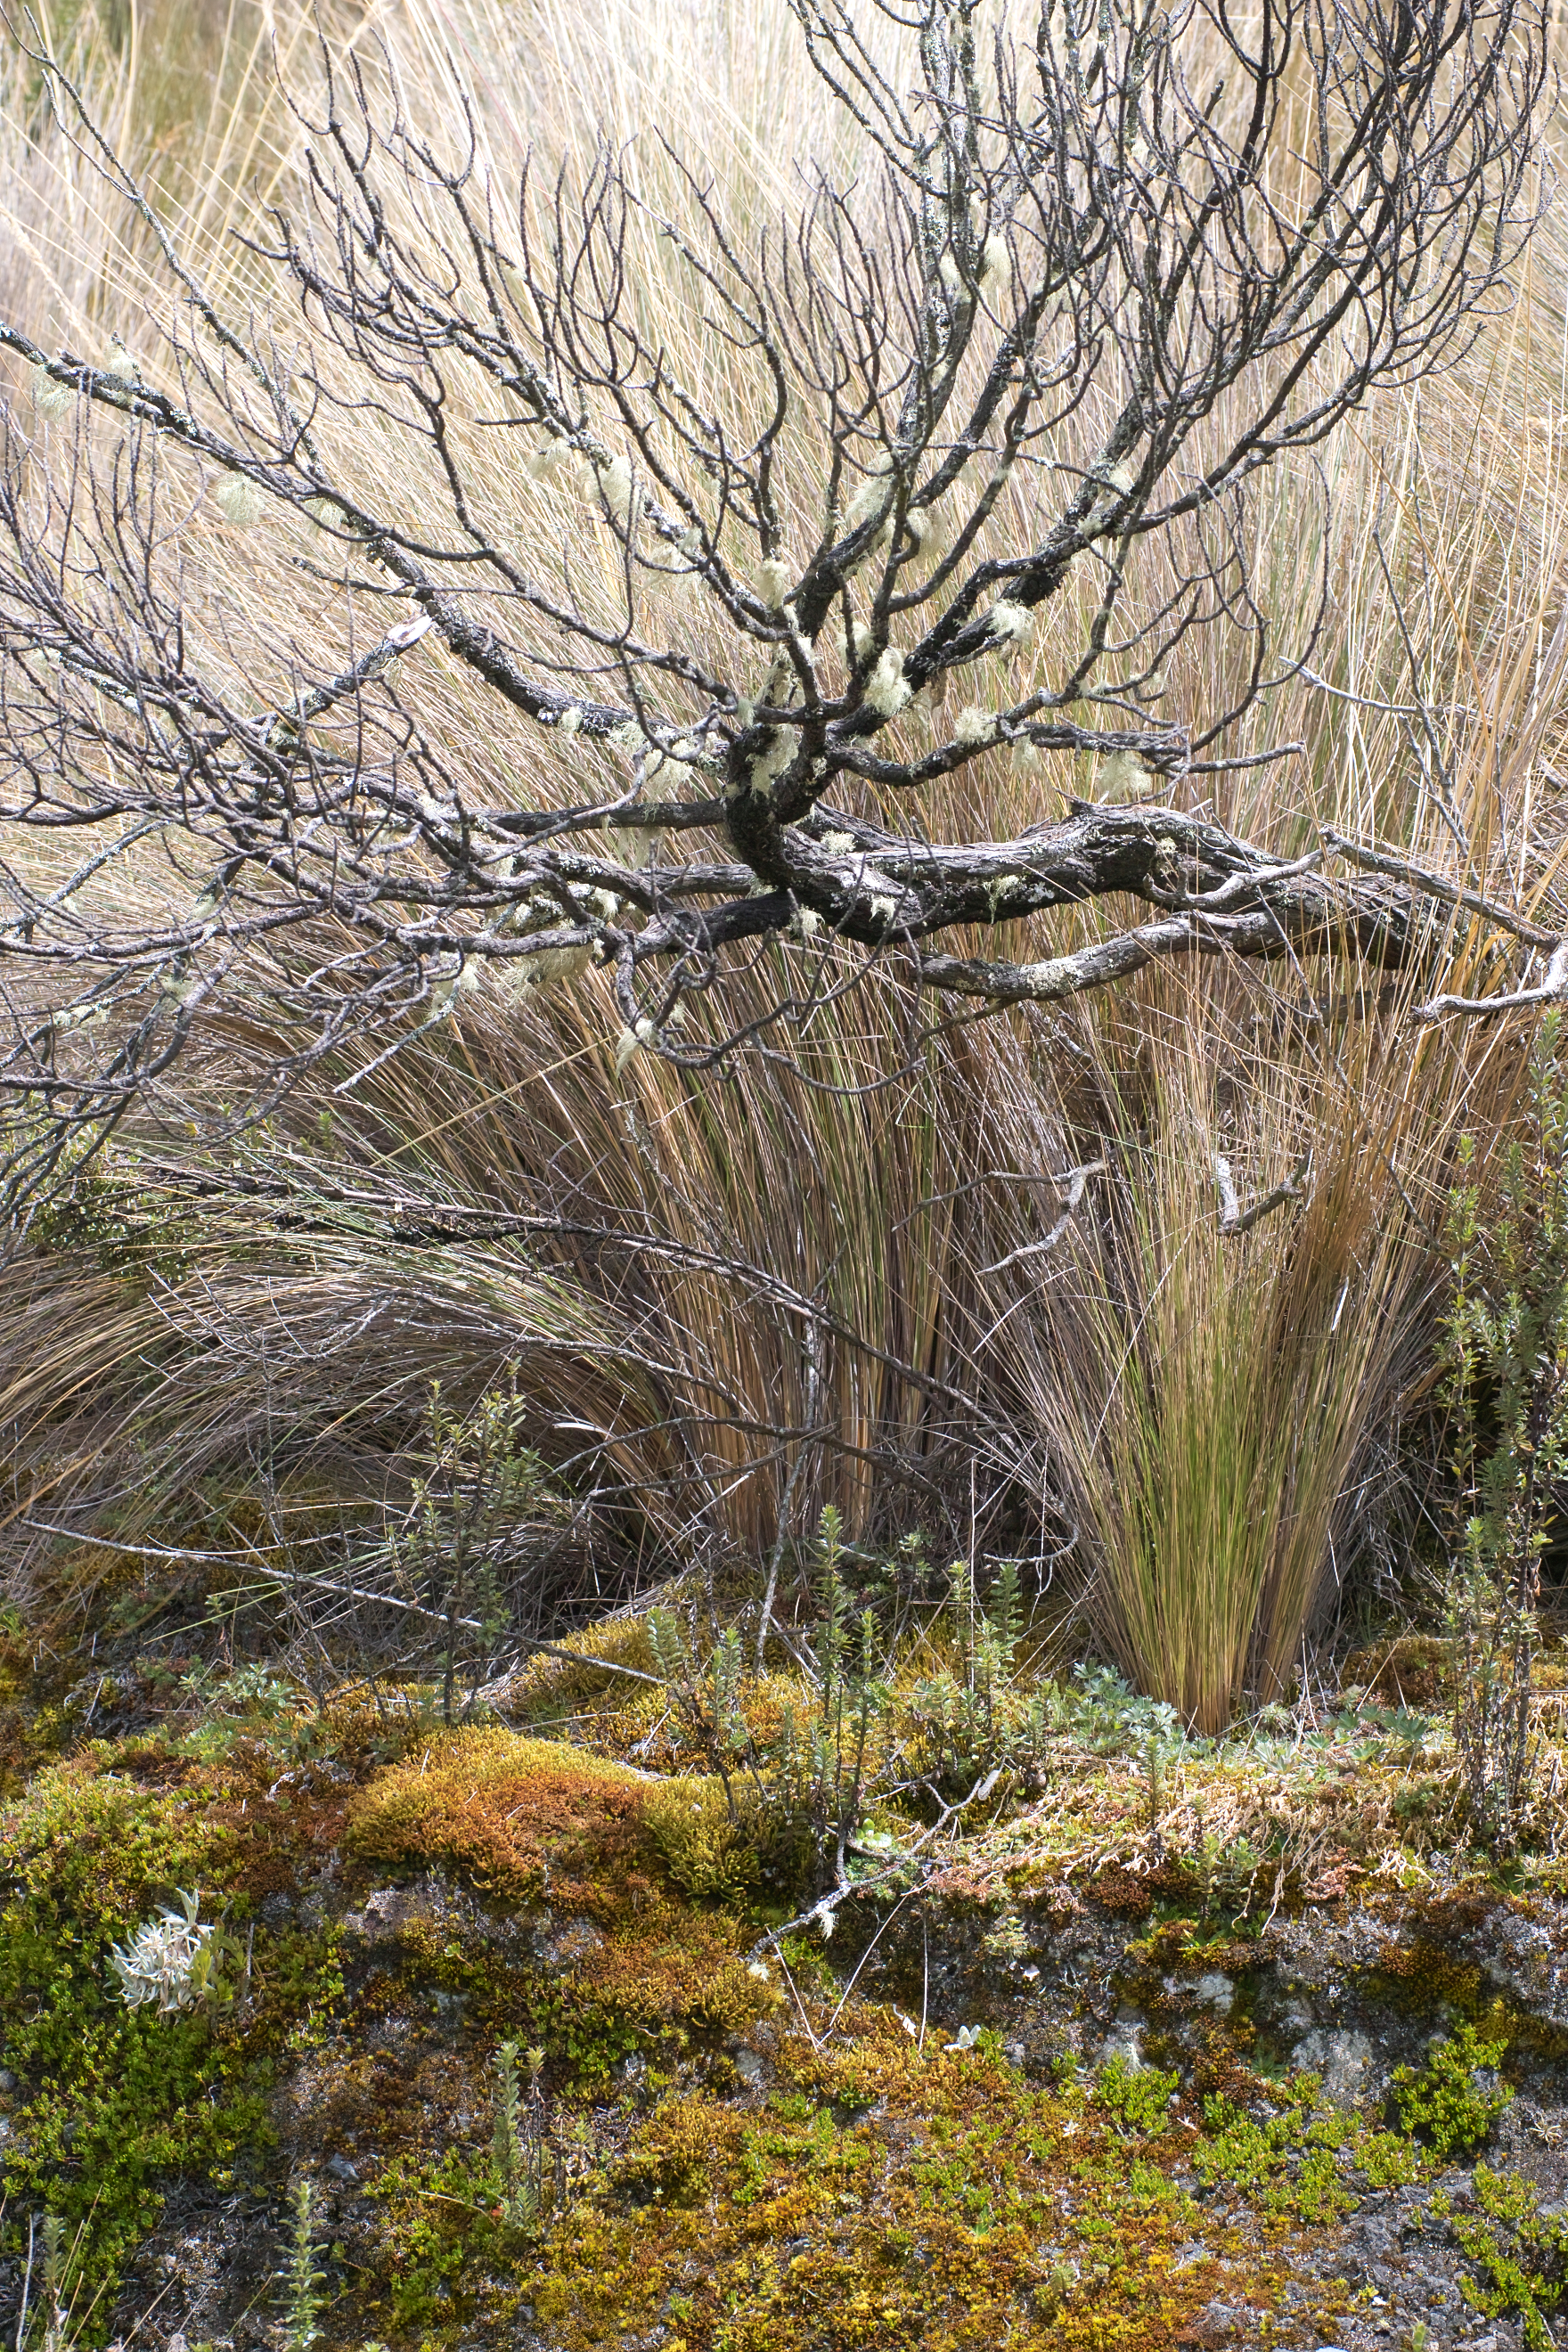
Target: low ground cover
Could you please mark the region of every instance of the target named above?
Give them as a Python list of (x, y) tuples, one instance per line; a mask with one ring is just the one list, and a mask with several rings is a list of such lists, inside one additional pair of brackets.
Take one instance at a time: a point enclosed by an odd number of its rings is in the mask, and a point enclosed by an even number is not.
[[(955, 1800), (906, 1764), (942, 1673), (964, 1691), (963, 1645), (935, 1619), (881, 1661), (886, 1691), (837, 1883), (779, 1762), (822, 1712), (822, 1692), (787, 1665), (737, 1680), (729, 1775), (677, 1680), (623, 1700), (602, 1660), (655, 1654), (668, 1633), (626, 1622), (572, 1641), (448, 1731), (434, 1693), (259, 1687), (254, 1674), (191, 1675), (120, 1738), (79, 1738), (44, 1685), (15, 1695), (14, 1746), (29, 1756), (1, 1816), (5, 2292), (17, 2323), (106, 2343), (161, 2295), (163, 2333), (218, 2344), (630, 2346), (701, 2352), (886, 2345), (1146, 2346), (1357, 2338), (1384, 2311), (1495, 2315), (1542, 2347), (1568, 2272), (1552, 2189), (1568, 2055), (1552, 1990), (1568, 1949), (1553, 1770), (1542, 1771), (1531, 1835), (1504, 1870), (1468, 1850), (1436, 1644), (1426, 1712), (1390, 1703), (1384, 1658), (1367, 1653), (1332, 1709), (1277, 1710), (1225, 1741), (1190, 1741), (1108, 1676), (1027, 1675), (992, 1695), (1016, 1746)], [(141, 1933), (173, 1951), (162, 1995), (129, 2004), (122, 1957)], [(1397, 2208), (1398, 2286), (1355, 2237)], [(182, 1994), (178, 1954), (209, 1956)], [(537, 1726), (569, 1701), (571, 1734)]]

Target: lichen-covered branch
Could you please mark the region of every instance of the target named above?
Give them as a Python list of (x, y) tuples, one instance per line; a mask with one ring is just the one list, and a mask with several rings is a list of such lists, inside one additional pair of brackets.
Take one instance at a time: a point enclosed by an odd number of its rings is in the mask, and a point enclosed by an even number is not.
[[(37, 59), (53, 98), (163, 254), (173, 304), (158, 348), (103, 367), (0, 319), (17, 376), (0, 452), (0, 1077), (13, 1197), (157, 1092), (214, 1014), (244, 1002), (279, 1037), (265, 1103), (356, 1036), (391, 1053), (493, 968), (536, 987), (609, 968), (629, 1041), (700, 1067), (716, 1049), (679, 1025), (686, 999), (721, 1003), (728, 952), (774, 937), (816, 956), (897, 955), (926, 986), (1000, 1005), (1105, 987), (1158, 958), (1354, 953), (1394, 968), (1422, 957), (1447, 906), (1554, 949), (1470, 888), (1333, 837), (1303, 857), (1233, 838), (1189, 807), (1189, 779), (1282, 754), (1224, 740), (1314, 649), (1279, 650), (1250, 581), (1247, 484), (1279, 457), (1312, 448), (1379, 385), (1407, 384), (1455, 358), (1500, 301), (1533, 217), (1535, 117), (1546, 70), (1541, 0), (1413, 10), (1398, 0), (1271, 0), (1245, 39), (1211, 0), (1066, 0), (1014, 51), (985, 0), (924, 0), (897, 89), (844, 8), (795, 4), (826, 94), (856, 120), (881, 173), (814, 177), (793, 220), (740, 230), (694, 165), (677, 174), (682, 205), (655, 222), (637, 175), (609, 151), (546, 187), (525, 173), (508, 211), (462, 123), (454, 152), (408, 124), (392, 82), (323, 51), (297, 187), (258, 248), (274, 311), (232, 320), (97, 131), (58, 60)], [(1038, 810), (1016, 839), (952, 838), (952, 782), (1007, 758)], [(655, 230), (680, 269), (696, 342), (728, 354), (710, 383), (637, 289), (637, 257)], [(273, 524), (269, 580), (211, 609), (197, 594), (212, 532)], [(1214, 631), (1240, 640), (1229, 707), (1182, 709), (1170, 666)], [(1054, 913), (1110, 900), (1100, 935), (1052, 943)], [(1046, 934), (984, 956), (967, 934), (1040, 924)], [(1082, 624), (1036, 626), (1071, 579)], [(1157, 547), (1163, 587), (1132, 593)]]

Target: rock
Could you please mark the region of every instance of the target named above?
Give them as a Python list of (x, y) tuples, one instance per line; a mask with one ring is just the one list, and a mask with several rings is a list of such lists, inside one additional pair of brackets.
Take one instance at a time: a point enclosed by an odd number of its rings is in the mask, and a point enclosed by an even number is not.
[(1227, 1975), (1218, 1972), (1210, 1972), (1199, 1978), (1192, 1988), (1194, 1997), (1202, 2005), (1215, 2010), (1223, 2014), (1228, 2014), (1235, 2001), (1235, 1981)]
[(1568, 1938), (1568, 1908), (1560, 1903), (1542, 1902), (1536, 1916), (1499, 1905), (1487, 1922), (1487, 1959), (1491, 1975), (1544, 2022), (1560, 2028), (1568, 2022), (1568, 1967), (1564, 1963), (1564, 1945)]
[(1148, 2021), (1141, 2012), (1128, 2012), (1119, 2017), (1101, 2045), (1098, 2062), (1103, 2066), (1118, 2060), (1130, 2070), (1136, 2071), (1142, 2066), (1142, 2038), (1147, 2030)]
[(1298, 2069), (1321, 2074), (1324, 2097), (1336, 2105), (1352, 2105), (1364, 2092), (1373, 2060), (1373, 2046), (1366, 2033), (1352, 2031), (1318, 2031), (1307, 2034), (1296, 2046), (1292, 2062)]
[(422, 1907), (408, 1889), (389, 1886), (374, 1890), (366, 1896), (361, 1909), (347, 1914), (343, 1922), (345, 1928), (372, 1941), (397, 1931), (404, 1922)]
[(602, 1947), (605, 1939), (601, 1931), (589, 1918), (574, 1916), (563, 1920), (557, 1930), (541, 1939), (540, 1949), (542, 1957), (556, 1967), (576, 1963)]

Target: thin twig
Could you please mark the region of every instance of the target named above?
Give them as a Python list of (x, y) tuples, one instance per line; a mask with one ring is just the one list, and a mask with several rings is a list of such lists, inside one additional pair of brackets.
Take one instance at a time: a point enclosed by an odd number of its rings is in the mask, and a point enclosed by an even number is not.
[(1001, 1259), (980, 1269), (982, 1276), (994, 1276), (1023, 1260), (1048, 1252), (1058, 1243), (1080, 1206), (1089, 1178), (1105, 1172), (1107, 1163), (1101, 1159), (1080, 1165), (1051, 1180), (1065, 1190), (1065, 1199), (1058, 1217), (1044, 1238), (1018, 1247)]

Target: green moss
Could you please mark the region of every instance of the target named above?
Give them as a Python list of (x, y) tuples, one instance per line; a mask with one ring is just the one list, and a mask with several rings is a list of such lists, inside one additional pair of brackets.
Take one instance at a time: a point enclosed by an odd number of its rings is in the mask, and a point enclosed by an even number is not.
[(475, 2029), (498, 2039), (510, 2035), (542, 2048), (556, 2078), (589, 2086), (602, 2084), (625, 2059), (643, 2047), (650, 2032), (672, 2024), (671, 2017), (630, 1989), (625, 2000), (605, 1994), (574, 1966), (562, 1968), (511, 1964), (501, 1958), (482, 1938), (458, 1939), (446, 1928), (416, 1919), (402, 1931), (400, 1972), (405, 1985), (427, 1998), (431, 1992), (458, 1996), (470, 2004)]
[(180, 1798), (153, 1798), (88, 1760), (40, 1773), (24, 1800), (0, 1817), (0, 1862), (6, 1885), (0, 1918), (0, 2002), (5, 2063), (26, 2084), (5, 2185), (13, 2232), (25, 2213), (46, 2209), (65, 2217), (73, 2235), (79, 2274), (96, 2289), (111, 2283), (121, 2262), (159, 2217), (166, 2178), (182, 2173), (225, 2179), (264, 2134), (264, 2110), (229, 2024), (216, 2009), (166, 2016), (124, 2007), (107, 1965), (110, 1943), (125, 1936), (174, 1885), (222, 1874), (223, 1843)]
[(1479, 1968), (1426, 1935), (1387, 1945), (1380, 1955), (1373, 1980), (1375, 1990), (1394, 2006), (1418, 2015), (1428, 2015), (1439, 2009), (1473, 2018), (1480, 2006), (1482, 1979)]
[(1421, 2176), (1422, 2167), (1419, 2152), (1408, 2138), (1389, 2130), (1366, 2133), (1360, 2141), (1356, 2157), (1363, 2175), (1371, 2189), (1384, 2189), (1413, 2185)]
[[(765, 1970), (749, 1969), (742, 1956), (750, 1937), (729, 1913), (702, 1908), (692, 1895), (741, 1894), (749, 1871), (743, 1831), (731, 1822), (719, 1783), (681, 1779), (663, 1783), (563, 1746), (488, 1730), (422, 1742), (417, 1754), (374, 1779), (352, 1808), (347, 1840), (357, 1853), (393, 1862), (450, 1860), (479, 1886), (509, 1901), (532, 1901), (582, 1923), (567, 1964), (511, 1972), (504, 2008), (492, 1996), (496, 1957), (484, 1946), (426, 1954), (426, 1965), (457, 1971), (449, 1987), (480, 2000), (500, 2032), (519, 2032), (579, 2080), (599, 2081), (649, 2036), (739, 2032), (776, 2007), (782, 1993)], [(405, 1938), (416, 1950), (427, 1932), (414, 1925)]]
[(90, 1752), (36, 1775), (25, 1797), (0, 1811), (0, 1869), (5, 1872), (12, 1910), (0, 1968), (14, 1964), (13, 1944), (20, 1924), (16, 1903), (33, 1918), (64, 1914), (82, 1932), (100, 1933), (105, 1941), (132, 1927), (153, 1894), (223, 1871), (224, 1835), (212, 1833), (185, 1795), (151, 1796), (132, 1780), (102, 1769), (100, 1758)]
[(619, 1911), (652, 1889), (659, 1875), (658, 1849), (642, 1816), (653, 1784), (645, 1776), (561, 1743), (525, 1739), (500, 1729), (449, 1733), (426, 1740), (405, 1760), (376, 1775), (352, 1805), (345, 1834), (351, 1850), (368, 1858), (394, 1862), (447, 1861), (480, 1886), (514, 1900), (538, 1899), (597, 1916)]
[(1163, 2131), (1168, 2119), (1168, 2110), (1179, 2087), (1180, 2076), (1177, 2072), (1164, 2073), (1154, 2067), (1130, 2067), (1124, 2058), (1117, 2056), (1101, 2070), (1095, 2089), (1095, 2102), (1131, 2135), (1144, 2137)]
[[(970, 2026), (962, 2047), (861, 2000), (841, 2005), (840, 1946), (858, 1958), (857, 1907), (832, 1943), (797, 1932), (763, 1968), (748, 1965), (756, 1849), (716, 1779), (651, 1780), (560, 1743), (412, 1728), (391, 1767), (376, 1719), (319, 1718), (369, 1784), (351, 1798), (342, 1768), (280, 1787), (275, 1753), (299, 1729), (287, 1706), (230, 1676), (209, 1696), (232, 1730), (202, 1764), (149, 1746), (120, 1763), (105, 1749), (41, 1774), (0, 1822), (0, 2002), (6, 2061), (22, 2077), (9, 2174), (12, 2227), (51, 2206), (78, 2230), (89, 2289), (109, 2285), (178, 2175), (277, 2186), (283, 2164), (310, 2168), (345, 2118), (363, 2190), (376, 2217), (327, 2325), (332, 2341), (378, 2334), (447, 2347), (474, 2319), (536, 2326), (564, 2352), (598, 2352), (657, 2325), (664, 2352), (955, 2352), (1004, 2340), (1024, 2352), (1158, 2352), (1216, 2292), (1268, 2305), (1294, 2269), (1301, 2235), (1331, 2229), (1368, 2190), (1414, 2183), (1482, 2139), (1510, 2095), (1491, 2074), (1527, 2021), (1485, 2010), (1479, 1972), (1451, 1958), (1437, 1990), (1468, 2021), (1394, 2084), (1397, 2131), (1324, 2105), (1314, 2077), (1267, 2084), (1249, 2070), (1244, 1998), (1258, 1955), (1238, 1931), (1205, 1928), (1187, 1885), (1133, 1948), (1125, 1988), (1152, 2017), (1181, 2006), (1183, 2073), (1116, 2064), (1043, 2091), (1005, 2062), (996, 2032)], [(338, 1843), (378, 1870), (446, 1864), (520, 1918), (500, 1935), (487, 1913), (436, 1903), (369, 1945), (336, 1927), (255, 1933), (246, 2002), (174, 2019), (124, 2011), (104, 1966), (107, 1951), (178, 1885), (202, 1885), (216, 1914), (226, 1891), (293, 1885)], [(1563, 2239), (1521, 2183), (1479, 2167), (1474, 2204), (1432, 2208), (1470, 2264), (1477, 2309), (1521, 2314), (1531, 2348), (1562, 2288)], [(511, 2038), (543, 2053), (529, 2077), (551, 2116), (551, 2192), (523, 2210), (485, 2126), (454, 2138), (446, 2116), (487, 2098), (484, 2052)], [(987, 1991), (1039, 1938), (1020, 1929), (1001, 1854), (972, 1840), (924, 1898), (960, 1916)], [(271, 2163), (267, 2103), (306, 2052), (312, 2108)], [(1194, 2021), (1178, 1983), (1197, 1967), (1228, 1971), (1245, 1990), (1227, 2022)], [(1438, 1931), (1385, 1956), (1389, 1986), (1429, 2000), (1431, 1970), (1394, 1973)], [(766, 2105), (740, 2083), (735, 2035), (772, 2070)], [(1220, 2196), (1199, 2210), (1173, 2174), (1186, 2164)], [(129, 1769), (186, 1773), (178, 1788), (139, 1786)], [(448, 2090), (415, 2088), (427, 2063)]]
[(374, 2187), (381, 2219), (380, 2270), (388, 2293), (375, 2310), (399, 2330), (422, 2327), (442, 2315), (462, 2323), (482, 2306), (493, 2320), (498, 2276), (515, 2275), (527, 2253), (531, 2234), (508, 2215), (505, 2184), (492, 2150), (444, 2149), (435, 2154), (396, 2157), (382, 2169)]

